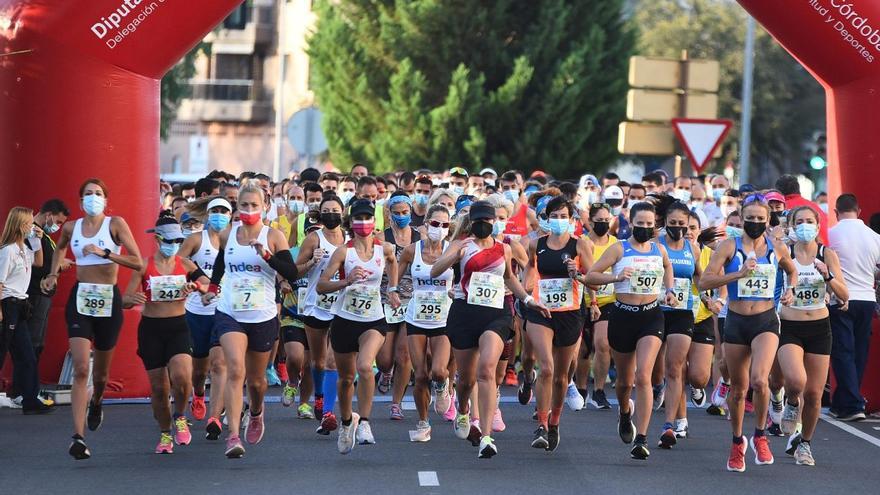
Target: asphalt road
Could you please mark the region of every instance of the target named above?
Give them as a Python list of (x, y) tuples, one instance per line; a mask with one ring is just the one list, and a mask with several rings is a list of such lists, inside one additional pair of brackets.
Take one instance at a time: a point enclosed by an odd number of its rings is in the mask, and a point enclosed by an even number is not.
[[(529, 447), (534, 424), (531, 419), (532, 408), (513, 403), (513, 389), (507, 389), (502, 407), (508, 430), (495, 435), (500, 454), (491, 460), (478, 460), (476, 448), (453, 436), (451, 424), (432, 416), (433, 440), (425, 445), (408, 442), (408, 430), (414, 426), (415, 411), (405, 411), (406, 421), (398, 422), (387, 420), (387, 401), (376, 405), (371, 422), (377, 445), (356, 447), (350, 456), (342, 456), (336, 452), (336, 436), (325, 437), (314, 434), (317, 422), (294, 419), (295, 410), (273, 403), (267, 406), (267, 431), (263, 442), (248, 447), (244, 459), (228, 461), (223, 454), (223, 443), (204, 440), (202, 422), (193, 424), (194, 440), (190, 446), (176, 447), (173, 456), (152, 454), (159, 435), (147, 404), (105, 406), (105, 424), (86, 438), (94, 456), (88, 461), (73, 461), (67, 454), (70, 431), (69, 408), (61, 406), (52, 416), (26, 417), (16, 410), (0, 409), (0, 493), (126, 494), (153, 493), (288, 493), (405, 494), (632, 493), (636, 492), (737, 494), (769, 492), (775, 495), (791, 493), (877, 493), (880, 482), (880, 422), (843, 425), (848, 431), (822, 420), (812, 444), (817, 467), (799, 467), (784, 452), (785, 438), (771, 439), (776, 462), (773, 466), (755, 466), (750, 450), (745, 474), (728, 473), (725, 468), (730, 439), (728, 421), (693, 408), (689, 412), (691, 437), (667, 452), (653, 447), (648, 461), (632, 461), (616, 434), (616, 411), (563, 412), (560, 448), (552, 454)], [(655, 413), (649, 446), (654, 446), (662, 418)], [(275, 388), (270, 393), (277, 396), (281, 389)]]

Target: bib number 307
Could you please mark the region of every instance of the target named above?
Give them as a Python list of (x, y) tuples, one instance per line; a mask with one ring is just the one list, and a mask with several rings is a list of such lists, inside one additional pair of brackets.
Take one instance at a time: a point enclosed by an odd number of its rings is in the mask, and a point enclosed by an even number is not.
[(495, 274), (482, 272), (476, 272), (471, 275), (468, 291), (468, 304), (472, 304), (500, 309), (504, 307), (504, 281), (503, 277)]

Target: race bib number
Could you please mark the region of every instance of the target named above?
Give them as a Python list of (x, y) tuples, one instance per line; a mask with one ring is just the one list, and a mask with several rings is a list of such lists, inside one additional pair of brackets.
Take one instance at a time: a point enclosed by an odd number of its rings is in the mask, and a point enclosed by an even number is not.
[(265, 309), (266, 303), (265, 285), (261, 279), (256, 277), (240, 277), (233, 280), (231, 284), (232, 307), (234, 311), (248, 311)]
[(305, 304), (305, 300), (308, 293), (308, 287), (300, 287), (296, 289), (297, 299), (297, 315), (304, 315)]
[(553, 310), (570, 307), (574, 304), (574, 299), (573, 280), (569, 278), (558, 278), (554, 279), (543, 279), (539, 280), (539, 297), (541, 301), (549, 310)]
[(776, 279), (776, 266), (768, 264), (760, 264), (745, 277), (738, 280), (737, 287), (738, 298), (749, 298), (772, 299), (774, 294)]
[(597, 297), (607, 297), (614, 296), (615, 292), (613, 283), (609, 283), (601, 286), (595, 292)]
[(482, 272), (473, 272), (471, 277), (468, 289), (468, 304), (472, 304), (500, 309), (504, 307), (504, 281), (503, 277), (495, 274)]
[(391, 305), (386, 303), (384, 306), (384, 311), (386, 322), (390, 324), (398, 324), (403, 322), (406, 314), (407, 304), (401, 300), (401, 305), (395, 309)]
[(362, 285), (351, 285), (345, 291), (342, 307), (342, 311), (357, 317), (367, 319), (377, 319), (382, 317), (382, 307), (379, 288), (378, 286)]
[(151, 302), (168, 302), (182, 300), (185, 298), (184, 289), (186, 282), (186, 277), (183, 275), (170, 275), (166, 276), (150, 277)]
[(683, 278), (674, 278), (674, 283), (672, 288), (673, 294), (678, 302), (676, 309), (688, 309), (687, 305), (691, 291), (691, 280)]
[(445, 291), (423, 291), (415, 291), (410, 304), (414, 305), (414, 320), (418, 322), (432, 323), (436, 323), (445, 321), (448, 314), (450, 299)]
[(794, 289), (794, 300), (792, 304), (793, 307), (809, 307), (817, 305), (824, 305), (827, 290), (825, 281), (821, 277), (811, 276), (802, 276), (798, 278), (798, 284)]
[(638, 263), (633, 265), (634, 270), (630, 279), (630, 288), (632, 294), (653, 295), (659, 294), (664, 272), (663, 268), (659, 267), (652, 263)]
[(111, 317), (112, 313), (114, 285), (110, 284), (101, 284), (79, 283), (76, 296), (77, 310), (78, 313), (85, 316), (102, 317)]
[(329, 312), (335, 303), (339, 296), (339, 292), (334, 292), (332, 293), (318, 294), (317, 303), (317, 307), (325, 311)]

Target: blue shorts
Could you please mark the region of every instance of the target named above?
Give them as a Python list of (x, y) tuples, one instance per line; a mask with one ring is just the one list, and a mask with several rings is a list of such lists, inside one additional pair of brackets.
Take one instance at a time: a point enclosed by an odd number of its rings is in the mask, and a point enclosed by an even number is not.
[(194, 358), (199, 359), (207, 358), (212, 347), (219, 346), (219, 336), (215, 333), (214, 315), (200, 315), (187, 311), (185, 314), (187, 324), (190, 330), (192, 341), (192, 354)]

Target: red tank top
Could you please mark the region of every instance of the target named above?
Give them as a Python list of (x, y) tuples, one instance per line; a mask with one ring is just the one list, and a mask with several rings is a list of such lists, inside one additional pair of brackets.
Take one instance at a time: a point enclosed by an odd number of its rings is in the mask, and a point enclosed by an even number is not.
[(142, 289), (148, 302), (152, 301), (151, 284), (151, 278), (155, 277), (187, 275), (186, 271), (179, 256), (175, 256), (175, 265), (172, 273), (166, 274), (159, 273), (154, 261), (154, 257), (150, 257), (146, 269), (142, 282)]
[(512, 240), (518, 240), (523, 236), (527, 235), (529, 231), (528, 226), (528, 216), (527, 218), (528, 205), (522, 203), (519, 208), (513, 216), (509, 218), (504, 232), (505, 237), (514, 236)]

